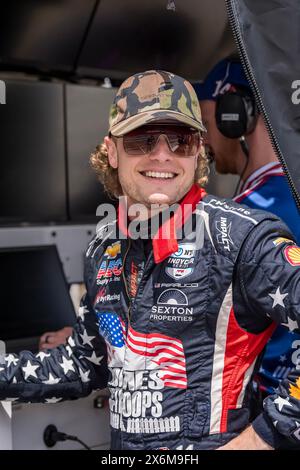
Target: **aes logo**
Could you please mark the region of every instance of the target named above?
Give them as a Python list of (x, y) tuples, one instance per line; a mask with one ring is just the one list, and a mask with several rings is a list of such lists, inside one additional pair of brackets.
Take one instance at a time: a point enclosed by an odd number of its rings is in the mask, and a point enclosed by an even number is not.
[(6, 104), (6, 86), (4, 81), (2, 80), (0, 80), (0, 104)]

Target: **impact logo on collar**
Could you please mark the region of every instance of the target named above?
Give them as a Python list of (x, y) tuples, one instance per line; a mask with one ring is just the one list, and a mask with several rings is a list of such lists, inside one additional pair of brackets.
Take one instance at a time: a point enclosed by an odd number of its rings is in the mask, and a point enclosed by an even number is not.
[(284, 249), (284, 255), (289, 264), (293, 266), (300, 266), (300, 248), (296, 246), (289, 246)]
[(196, 245), (192, 243), (183, 243), (178, 245), (178, 251), (170, 256), (167, 261), (168, 265), (165, 270), (166, 274), (176, 280), (181, 279), (193, 273), (194, 268), (193, 268), (195, 257)]
[(220, 217), (220, 220), (216, 222), (216, 228), (218, 232), (217, 235), (217, 240), (219, 244), (223, 245), (225, 250), (230, 251), (230, 245), (234, 245), (234, 244), (230, 235), (232, 222), (231, 224), (231, 221), (228, 225), (227, 218), (225, 217)]

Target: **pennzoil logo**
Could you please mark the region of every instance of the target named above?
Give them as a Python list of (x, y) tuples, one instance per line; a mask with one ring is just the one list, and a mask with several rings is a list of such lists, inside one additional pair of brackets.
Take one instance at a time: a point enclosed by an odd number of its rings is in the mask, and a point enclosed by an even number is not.
[(272, 242), (274, 246), (278, 246), (283, 243), (294, 244), (295, 244), (293, 240), (282, 237), (278, 237), (280, 238), (277, 238)]
[(284, 254), (287, 261), (293, 266), (300, 266), (300, 248), (296, 246), (289, 246), (284, 249)]

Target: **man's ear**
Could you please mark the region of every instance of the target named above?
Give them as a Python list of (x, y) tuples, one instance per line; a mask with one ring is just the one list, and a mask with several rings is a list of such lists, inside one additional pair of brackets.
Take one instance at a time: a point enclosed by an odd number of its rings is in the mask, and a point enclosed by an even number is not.
[(104, 142), (105, 144), (107, 149), (108, 155), (109, 164), (110, 164), (112, 168), (117, 169), (118, 167), (118, 157), (117, 148), (115, 143), (112, 138), (111, 138), (107, 136), (104, 138)]

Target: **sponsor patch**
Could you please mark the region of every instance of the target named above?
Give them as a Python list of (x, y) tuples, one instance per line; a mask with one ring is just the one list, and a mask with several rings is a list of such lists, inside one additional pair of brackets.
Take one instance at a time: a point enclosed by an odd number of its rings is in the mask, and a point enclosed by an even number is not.
[(289, 246), (284, 249), (284, 254), (287, 261), (293, 266), (300, 266), (300, 248), (296, 246)]
[(177, 288), (195, 288), (199, 287), (199, 283), (183, 283), (185, 284), (177, 283), (155, 283), (154, 286), (154, 288), (172, 288), (170, 287)]
[(164, 291), (160, 294), (160, 295), (157, 302), (159, 304), (180, 305), (188, 305), (187, 295), (178, 289), (169, 289)]
[(280, 237), (276, 239), (272, 242), (274, 246), (278, 246), (283, 243), (295, 244), (293, 240), (282, 237)]
[(126, 335), (126, 327), (122, 319), (112, 312), (98, 312), (99, 330), (107, 345), (108, 363), (111, 373), (109, 384), (110, 390), (110, 398), (109, 403), (112, 428), (120, 429), (129, 433), (167, 433), (180, 431), (180, 416), (171, 416), (168, 409), (168, 416), (165, 417), (163, 392), (165, 388), (178, 389), (185, 391), (187, 387), (186, 363), (183, 345), (180, 339), (154, 332), (147, 334), (136, 331), (129, 325)]
[[(94, 306), (95, 306), (100, 303), (101, 304), (108, 302), (114, 302), (112, 301), (118, 302), (120, 301), (121, 295), (119, 294), (109, 294), (103, 295), (100, 291), (95, 298)], [(102, 290), (103, 288), (99, 289)]]
[(290, 392), (290, 396), (297, 399), (298, 400), (300, 400), (300, 379), (299, 377), (296, 381), (296, 386), (290, 384), (289, 391)]
[(216, 222), (217, 236), (217, 240), (219, 244), (223, 245), (224, 249), (228, 251), (230, 251), (230, 246), (232, 245), (233, 246), (234, 244), (230, 235), (232, 223), (228, 223), (227, 218), (225, 217), (221, 217), (219, 218), (221, 219)]
[(191, 243), (184, 243), (178, 245), (178, 251), (170, 256), (168, 260), (168, 265), (165, 269), (166, 274), (176, 280), (186, 277), (192, 273), (194, 269), (193, 267), (194, 263), (196, 248), (195, 244)]
[(113, 245), (108, 246), (104, 254), (107, 258), (108, 259), (114, 259), (118, 256), (117, 255), (121, 253), (121, 245), (120, 241), (118, 241), (112, 244)]
[(123, 269), (123, 266), (121, 258), (116, 258), (118, 259), (106, 260), (102, 261), (102, 262), (98, 271), (96, 281), (98, 286), (99, 285), (107, 285), (109, 282), (114, 281), (120, 281), (120, 277)]
[(227, 210), (228, 211), (237, 213), (241, 213), (248, 216), (249, 215), (251, 215), (251, 211), (250, 210), (246, 210), (243, 206), (231, 206), (227, 203), (229, 202), (213, 199), (211, 199), (210, 204), (215, 204), (216, 207), (220, 206)]
[(178, 289), (174, 289), (170, 288), (163, 291), (159, 296), (157, 301), (157, 305), (152, 306), (150, 318), (152, 320), (181, 321), (192, 321), (193, 307), (189, 307), (188, 299), (185, 293)]
[(137, 264), (133, 261), (131, 263), (130, 271), (129, 275), (127, 274), (129, 290), (130, 297), (134, 299), (137, 293), (138, 286), (142, 278), (144, 266), (144, 262)]

